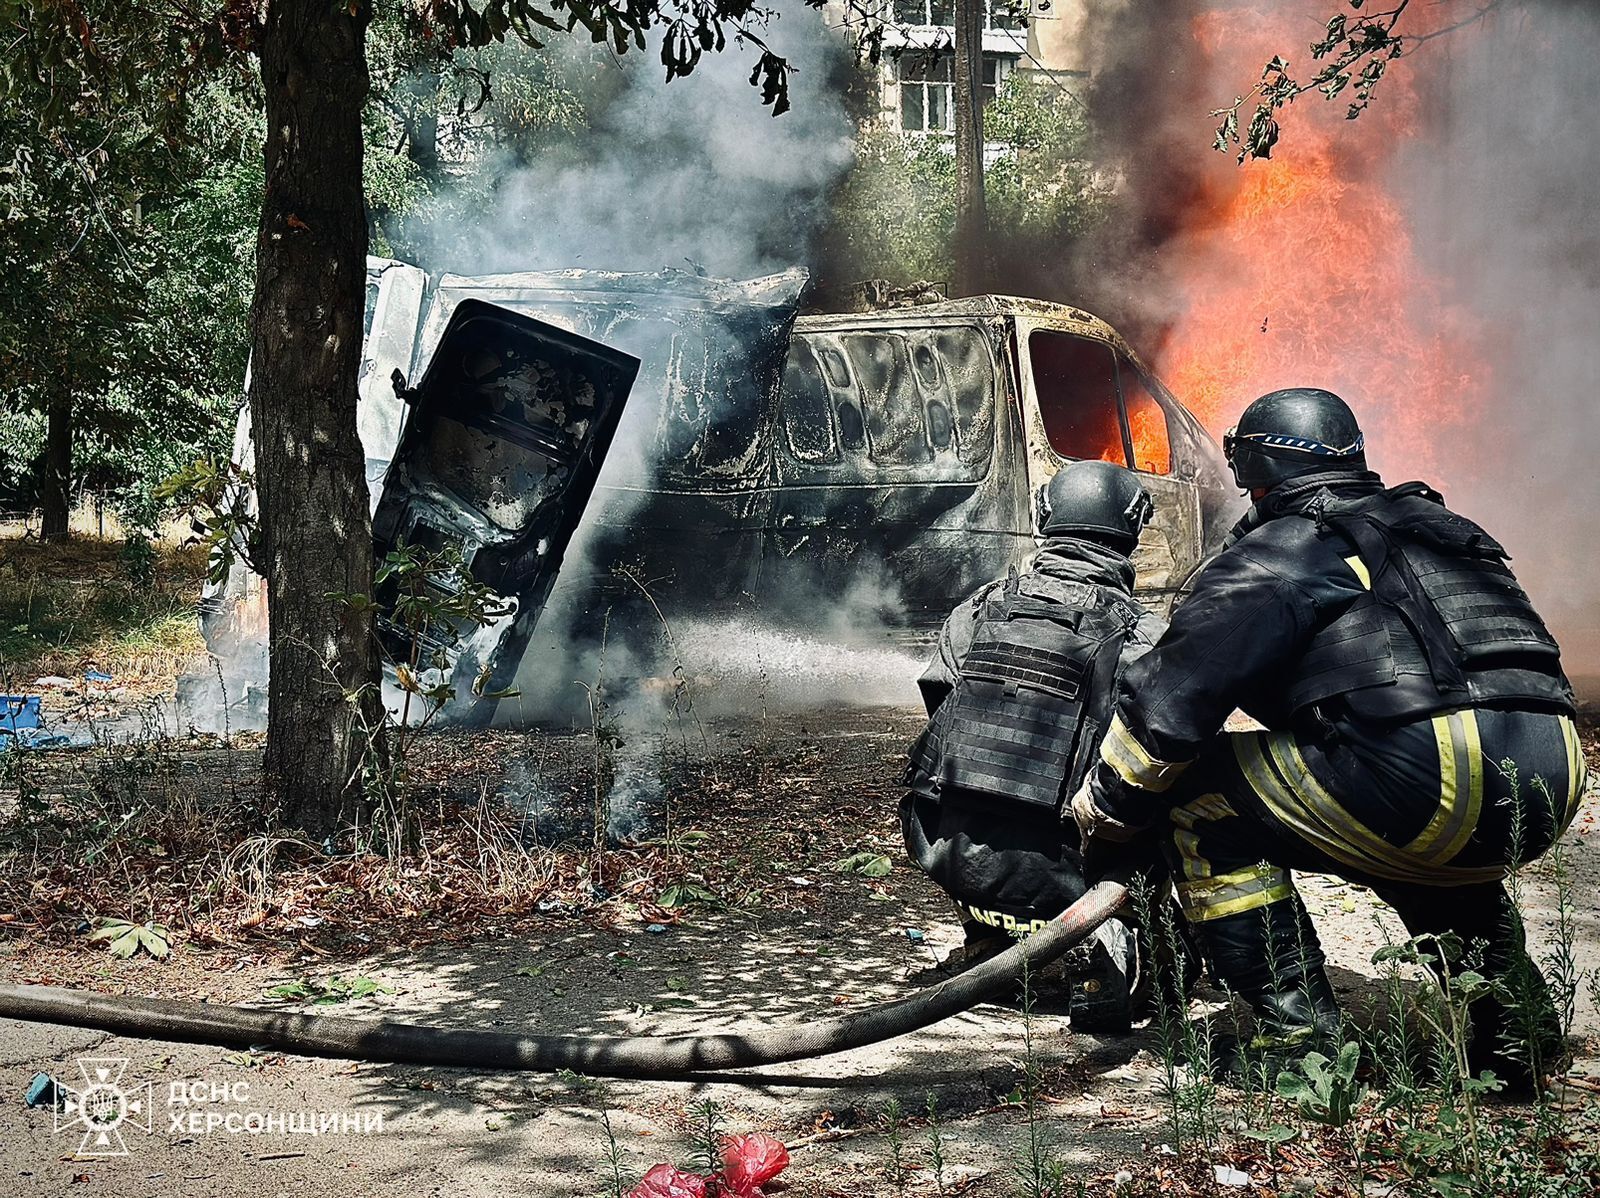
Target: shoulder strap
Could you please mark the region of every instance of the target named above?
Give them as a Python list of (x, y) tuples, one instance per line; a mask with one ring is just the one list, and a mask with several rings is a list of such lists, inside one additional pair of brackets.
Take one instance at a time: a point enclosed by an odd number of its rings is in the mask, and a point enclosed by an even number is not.
[(1404, 623), (1420, 647), (1436, 685), (1443, 691), (1465, 691), (1467, 684), (1448, 629), (1431, 599), (1425, 594), (1402, 550), (1405, 537), (1399, 530), (1406, 522), (1395, 519), (1394, 502), (1416, 496), (1440, 505), (1441, 514), (1450, 515), (1442, 506), (1442, 497), (1420, 482), (1409, 483), (1352, 501), (1332, 501), (1315, 506), (1318, 527), (1336, 530), (1355, 550), (1368, 571), (1372, 600), (1385, 606)]

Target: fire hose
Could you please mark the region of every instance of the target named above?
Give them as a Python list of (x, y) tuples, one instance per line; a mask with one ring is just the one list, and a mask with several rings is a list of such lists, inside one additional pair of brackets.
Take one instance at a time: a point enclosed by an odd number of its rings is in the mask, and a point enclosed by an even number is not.
[(546, 1072), (564, 1070), (595, 1077), (671, 1080), (702, 1073), (775, 1064), (840, 1052), (904, 1035), (965, 1011), (1057, 959), (1082, 942), (1123, 906), (1128, 894), (1127, 881), (1109, 877), (1095, 885), (1044, 928), (956, 976), (915, 993), (856, 1012), (795, 1026), (762, 1028), (748, 1032), (658, 1037), (551, 1035), (300, 1014), (190, 1001), (109, 996), (77, 989), (32, 985), (0, 986), (0, 1017), (84, 1028), (149, 1039), (239, 1048), (266, 1047), (294, 1054), (380, 1062)]

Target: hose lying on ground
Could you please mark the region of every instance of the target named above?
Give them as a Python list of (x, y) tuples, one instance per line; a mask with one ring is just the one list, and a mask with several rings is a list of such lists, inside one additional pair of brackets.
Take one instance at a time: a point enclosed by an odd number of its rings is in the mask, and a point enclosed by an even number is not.
[(1083, 941), (1122, 906), (1128, 893), (1124, 880), (1101, 880), (1046, 927), (995, 956), (944, 982), (861, 1011), (791, 1027), (766, 1027), (747, 1032), (663, 1037), (543, 1035), (288, 1013), (189, 1001), (116, 997), (67, 988), (26, 985), (0, 986), (0, 1017), (73, 1026), (150, 1039), (232, 1047), (262, 1046), (297, 1054), (382, 1062), (543, 1071), (568, 1070), (588, 1076), (670, 1080), (693, 1074), (773, 1064), (839, 1052), (900, 1036), (957, 1014), (1019, 981), (1025, 967), (1037, 971)]

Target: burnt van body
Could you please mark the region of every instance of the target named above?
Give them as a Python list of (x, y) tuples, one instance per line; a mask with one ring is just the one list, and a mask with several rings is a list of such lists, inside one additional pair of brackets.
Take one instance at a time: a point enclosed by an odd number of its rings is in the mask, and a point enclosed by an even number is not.
[[(472, 486), (451, 485), (440, 468), (419, 485), (414, 463), (428, 461), (427, 425), (390, 380), (393, 373), (424, 381), (462, 306), (476, 313), (475, 329), (505, 328), (553, 349), (561, 330), (637, 361), (637, 374), (614, 434), (585, 455), (585, 484), (564, 501), (560, 528), (573, 539), (562, 570), (563, 635), (582, 639), (624, 595), (636, 601), (642, 589), (667, 614), (755, 610), (784, 625), (836, 628), (841, 605), (871, 608), (874, 622), (924, 634), (975, 588), (1026, 561), (1034, 548), (1034, 496), (1064, 462), (1081, 458), (1113, 459), (1140, 472), (1157, 509), (1136, 556), (1139, 591), (1153, 607), (1167, 609), (1241, 506), (1214, 441), (1107, 324), (1077, 308), (993, 295), (852, 314), (798, 315), (807, 276), (796, 270), (738, 283), (677, 271), (641, 275), (580, 270), (432, 279), (407, 264), (369, 259), (366, 336), (358, 413), (380, 550), (417, 532), (389, 513), (428, 507), (427, 527), (502, 532), (495, 507), (516, 506), (516, 470), (452, 465)], [(522, 598), (513, 634), (497, 638), (495, 676), (507, 678), (548, 595), (559, 555), (483, 553), (496, 567), (494, 590)], [(208, 641), (266, 626), (260, 581), (239, 570), (201, 601)], [(247, 467), (251, 457), (247, 417), (243, 417), (234, 453)], [(520, 426), (501, 436), (494, 444), (529, 452)], [(469, 562), (489, 542), (458, 545)], [(540, 577), (512, 577), (524, 560)]]
[(838, 605), (870, 609), (875, 621), (926, 632), (977, 587), (1027, 560), (1034, 548), (1034, 495), (1067, 460), (1103, 457), (1139, 471), (1158, 509), (1136, 556), (1139, 589), (1152, 606), (1166, 611), (1242, 506), (1215, 442), (1108, 324), (1071, 306), (993, 295), (863, 313), (796, 316), (804, 277), (795, 271), (735, 285), (690, 277), (576, 272), (445, 279), (439, 295), (485, 299), (607, 342), (641, 358), (639, 382), (587, 516), (582, 565), (593, 593), (580, 610), (623, 599), (641, 579), (668, 610), (697, 613), (754, 609), (784, 624), (835, 626)]
[(773, 574), (781, 580), (788, 562), (822, 563), (827, 571), (880, 570), (899, 592), (911, 621), (930, 626), (979, 586), (1026, 560), (1034, 548), (1034, 495), (1066, 461), (1090, 457), (1113, 461), (1139, 471), (1157, 509), (1135, 557), (1139, 590), (1152, 605), (1166, 609), (1225, 530), (1238, 505), (1215, 442), (1105, 322), (1072, 307), (1004, 296), (985, 296), (865, 314), (807, 316), (798, 321), (785, 367), (774, 452)]

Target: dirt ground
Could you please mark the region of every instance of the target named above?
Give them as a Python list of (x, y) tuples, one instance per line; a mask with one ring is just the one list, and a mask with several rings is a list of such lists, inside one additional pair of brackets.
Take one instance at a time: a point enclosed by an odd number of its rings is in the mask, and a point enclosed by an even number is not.
[[(614, 1133), (628, 1185), (655, 1162), (687, 1160), (696, 1102), (720, 1103), (727, 1131), (766, 1130), (792, 1146), (784, 1193), (800, 1198), (960, 1192), (990, 1198), (1011, 1194), (1028, 1125), (1015, 1096), (1023, 1076), (1024, 1016), (990, 1004), (901, 1040), (791, 1066), (679, 1083), (642, 1083), (343, 1062), (172, 1044), (0, 1020), (0, 1175), (10, 1193), (152, 1195), (594, 1195), (608, 1192), (604, 1114)], [(907, 993), (960, 937), (947, 903), (901, 856), (895, 809), (903, 752), (919, 721), (906, 707), (833, 710), (708, 723), (691, 775), (666, 785), (674, 836), (694, 842), (676, 881), (716, 896), (660, 919), (660, 868), (598, 903), (540, 902), (545, 910), (445, 935), (450, 903), (335, 936), (313, 905), (257, 931), (219, 940), (180, 936), (171, 959), (117, 961), (84, 940), (17, 920), (0, 923), (0, 979), (273, 1006), (297, 1005), (268, 992), (296, 981), (371, 979), (384, 989), (321, 1008), (327, 1013), (555, 1033), (661, 1034), (808, 1021)], [(1062, 1014), (1032, 1017), (1052, 1149), (1090, 1194), (1112, 1192), (1111, 1175), (1125, 1164), (1144, 1175), (1169, 1139), (1152, 1032), (1103, 1039), (1073, 1034)], [(149, 1089), (150, 1133), (125, 1123), (126, 1156), (79, 1157), (82, 1127), (57, 1129), (52, 1110), (25, 1108), (22, 1097), (39, 1071), (81, 1088), (80, 1057), (126, 1059), (117, 1083), (126, 1094)], [(1391, 919), (1364, 890), (1309, 876), (1301, 882), (1334, 963), (1334, 982), (1357, 1019), (1376, 993), (1370, 956)], [(1573, 827), (1580, 968), (1600, 966), (1593, 894), (1600, 875), (1592, 804)], [(334, 1115), (334, 1134), (235, 1134), (205, 1116), (304, 1116)], [(1252, 1175), (1242, 1194), (1290, 1192), (1292, 1167), (1274, 1177), (1248, 1142), (1221, 1155)], [(1576, 1071), (1600, 1074), (1600, 1016), (1580, 995)], [(522, 775), (492, 739), (473, 743), (471, 764), (441, 772)], [(1529, 924), (1535, 942), (1546, 942), (1552, 922), (1550, 885), (1531, 878)], [(887, 854), (894, 866), (882, 879), (838, 870), (834, 863), (862, 850)], [(904, 1130), (891, 1135), (880, 1114), (892, 1099), (908, 1114)], [(938, 1134), (947, 1168), (940, 1181), (928, 1170), (930, 1134)], [(895, 1138), (909, 1173), (894, 1182)], [(921, 1119), (932, 1101), (940, 1119), (935, 1133)], [(179, 1083), (192, 1101), (169, 1101)]]

